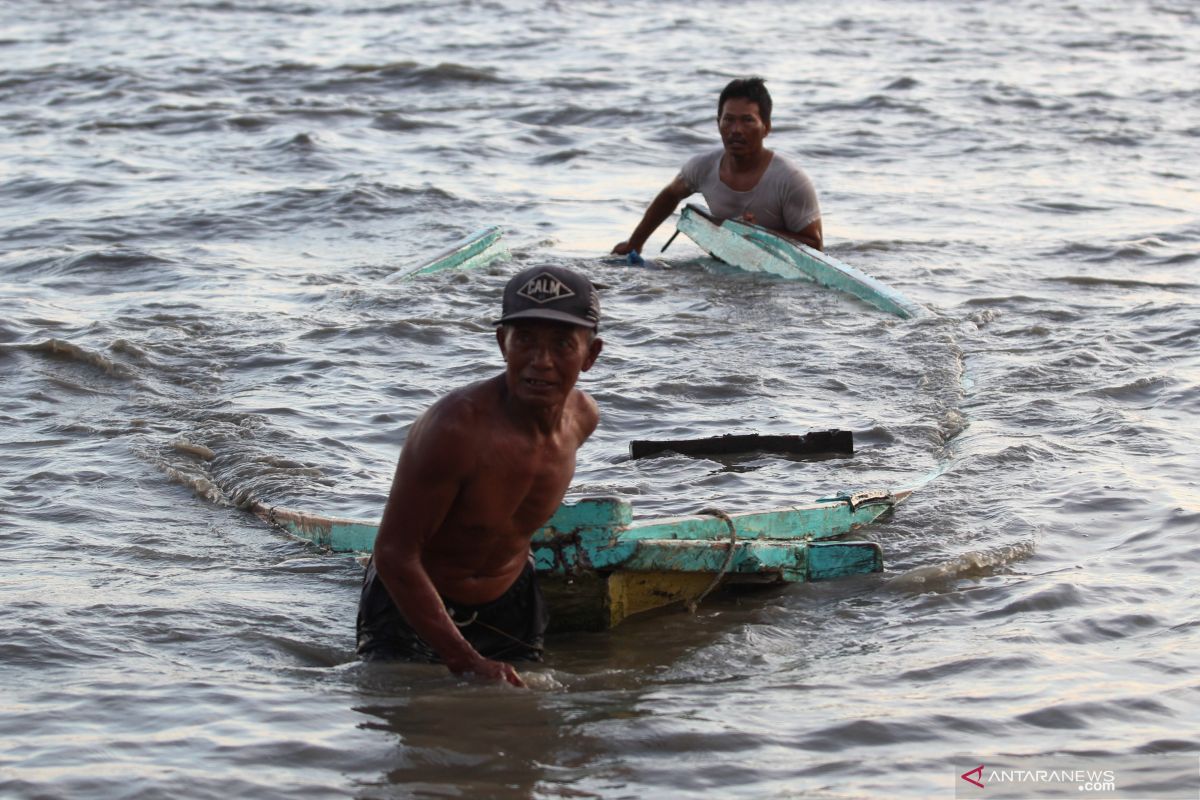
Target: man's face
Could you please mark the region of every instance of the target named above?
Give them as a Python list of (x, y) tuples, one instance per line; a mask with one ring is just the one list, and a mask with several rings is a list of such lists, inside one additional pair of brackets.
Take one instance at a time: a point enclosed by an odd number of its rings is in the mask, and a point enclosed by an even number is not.
[(770, 132), (770, 125), (763, 122), (760, 113), (758, 103), (744, 98), (730, 98), (724, 104), (718, 122), (719, 130), (726, 152), (737, 157), (757, 154), (762, 148), (763, 140)]
[(591, 368), (602, 348), (602, 341), (594, 337), (588, 329), (570, 324), (539, 320), (527, 320), (503, 325), (497, 332), (497, 340), (507, 365), (506, 380), (511, 395), (531, 405), (550, 406), (565, 402), (576, 382), (580, 373)]

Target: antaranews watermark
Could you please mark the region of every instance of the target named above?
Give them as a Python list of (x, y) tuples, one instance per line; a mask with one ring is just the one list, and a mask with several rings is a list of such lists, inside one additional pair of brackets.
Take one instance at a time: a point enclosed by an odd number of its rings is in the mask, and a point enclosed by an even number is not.
[(1038, 800), (1053, 798), (1095, 798), (1099, 800), (1200, 800), (1200, 753), (1153, 756), (1146, 755), (1101, 757), (1085, 756), (1022, 757), (1004, 756), (980, 759), (964, 763), (955, 771), (955, 797), (964, 800), (971, 798)]

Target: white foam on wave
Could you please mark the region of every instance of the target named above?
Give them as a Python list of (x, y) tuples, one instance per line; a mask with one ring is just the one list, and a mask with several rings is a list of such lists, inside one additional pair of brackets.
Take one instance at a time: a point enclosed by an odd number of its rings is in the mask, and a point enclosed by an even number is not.
[(176, 451), (192, 455), (207, 461), (212, 461), (215, 455), (213, 450), (203, 445), (191, 442), (182, 438), (175, 441), (171, 445)]
[(99, 353), (77, 344), (60, 338), (50, 338), (43, 341), (29, 344), (4, 345), (10, 349), (16, 349), (62, 357), (98, 368), (106, 374), (117, 378), (130, 379), (134, 377), (133, 372), (130, 368)]
[(986, 576), (1009, 565), (1025, 560), (1034, 554), (1036, 548), (1032, 539), (1008, 545), (982, 550), (967, 552), (939, 563), (914, 568), (898, 574), (887, 581), (887, 587), (902, 591), (922, 591), (940, 588), (948, 582), (962, 578)]

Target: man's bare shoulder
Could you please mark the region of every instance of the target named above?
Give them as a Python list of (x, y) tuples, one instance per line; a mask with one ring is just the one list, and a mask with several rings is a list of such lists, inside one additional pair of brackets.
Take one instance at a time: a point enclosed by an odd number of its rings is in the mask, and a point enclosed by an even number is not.
[(440, 398), (423, 413), (413, 425), (405, 445), (406, 449), (414, 446), (423, 450), (428, 448), (444, 453), (451, 447), (451, 452), (461, 446), (465, 447), (476, 440), (480, 433), (489, 429), (493, 423), (500, 403), (500, 376), (456, 388)]
[(580, 444), (594, 432), (598, 424), (600, 415), (598, 405), (594, 399), (584, 391), (577, 389), (572, 393), (573, 407), (573, 415), (577, 423)]

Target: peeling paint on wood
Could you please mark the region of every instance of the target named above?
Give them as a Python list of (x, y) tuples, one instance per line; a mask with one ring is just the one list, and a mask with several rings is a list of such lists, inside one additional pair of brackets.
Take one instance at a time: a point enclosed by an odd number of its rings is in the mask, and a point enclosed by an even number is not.
[[(725, 519), (708, 514), (634, 521), (632, 505), (617, 497), (588, 498), (562, 505), (549, 522), (535, 533), (530, 545), (537, 569), (547, 588), (557, 628), (592, 629), (612, 627), (631, 614), (697, 598), (717, 577), (722, 585), (739, 583), (774, 584), (817, 581), (882, 570), (882, 552), (874, 542), (829, 541), (880, 518), (910, 493), (879, 491), (840, 495), (772, 510), (736, 513)], [(262, 518), (294, 535), (336, 552), (363, 552), (372, 550), (378, 524), (368, 521), (320, 516), (256, 503), (251, 509)], [(730, 523), (737, 536), (731, 543)]]

